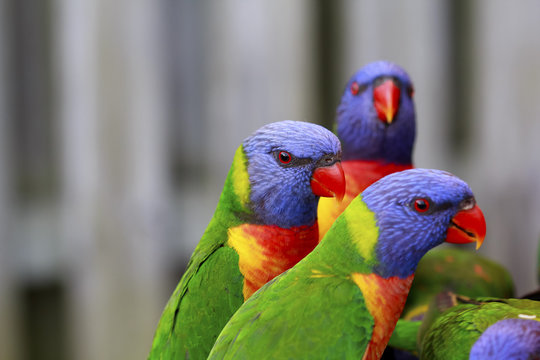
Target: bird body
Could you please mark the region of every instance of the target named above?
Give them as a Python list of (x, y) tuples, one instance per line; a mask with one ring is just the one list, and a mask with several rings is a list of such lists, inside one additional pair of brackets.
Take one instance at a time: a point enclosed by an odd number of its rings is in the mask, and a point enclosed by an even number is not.
[[(418, 346), (420, 350), (420, 358), (434, 360), (445, 359), (505, 359), (509, 360), (528, 359), (536, 359), (540, 357), (540, 302), (526, 299), (513, 299), (481, 298), (473, 299), (450, 293), (441, 293), (432, 303), (420, 328), (418, 336)], [(518, 320), (505, 323), (499, 321), (507, 319)], [(516, 339), (516, 334), (522, 334)]]
[(343, 196), (345, 182), (340, 163), (340, 145), (335, 135), (320, 126), (303, 122), (283, 121), (264, 126), (245, 140), (237, 150), (214, 215), (193, 254), (183, 276), (168, 302), (158, 325), (150, 354), (148, 359), (206, 359), (217, 336), (230, 317), (251, 294), (267, 281), (294, 265), (318, 244), (318, 226), (316, 220), (316, 210), (319, 196)]
[(343, 148), (343, 167), (346, 178), (346, 193), (344, 199), (321, 199), (318, 211), (320, 234), (321, 239), (335, 220), (355, 197), (374, 182), (391, 173), (406, 170), (412, 168), (412, 153), (416, 131), (414, 102), (412, 98), (414, 92), (412, 83), (407, 73), (396, 64), (386, 61), (376, 61), (366, 65), (354, 74), (347, 83), (337, 110), (336, 121), (336, 129)]
[(343, 358), (379, 359), (404, 305), (418, 261), (431, 248), (443, 242), (481, 242), (485, 234), (485, 222), (469, 188), (464, 182), (446, 172), (421, 169), (414, 169), (387, 176), (372, 185), (356, 198), (336, 221), (321, 243), (294, 267), (267, 283), (242, 305), (222, 331), (210, 354), (209, 359), (269, 359), (284, 358), (307, 359)]

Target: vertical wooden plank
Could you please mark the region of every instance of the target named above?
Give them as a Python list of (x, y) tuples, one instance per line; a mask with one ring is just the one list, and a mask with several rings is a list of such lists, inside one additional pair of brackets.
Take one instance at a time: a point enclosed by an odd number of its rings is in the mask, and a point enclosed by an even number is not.
[(98, 146), (97, 133), (98, 114), (97, 109), (97, 13), (96, 4), (92, 2), (56, 0), (57, 20), (54, 24), (56, 74), (59, 91), (57, 109), (60, 121), (59, 131), (62, 185), (61, 189), (62, 223), (66, 254), (66, 283), (69, 289), (68, 306), (69, 352), (72, 358), (93, 359), (102, 357), (104, 353), (104, 344), (99, 342), (96, 335), (102, 327), (100, 323), (99, 306), (104, 303), (98, 286), (99, 280), (95, 272), (96, 251), (94, 241), (98, 230), (94, 226), (99, 185), (100, 172), (97, 153)]
[(161, 276), (161, 247), (168, 217), (163, 207), (167, 194), (164, 148), (164, 123), (162, 45), (159, 34), (159, 4), (152, 2), (108, 2), (60, 1), (56, 2), (59, 10), (57, 60), (60, 85), (60, 136), (62, 140), (63, 216), (65, 240), (69, 258), (67, 278), (70, 290), (70, 316), (72, 355), (78, 359), (123, 359), (144, 358), (149, 350), (153, 334), (163, 303)]
[(414, 154), (414, 161), (417, 166), (444, 168), (448, 169), (452, 163), (452, 155), (448, 152), (450, 140), (448, 136), (448, 110), (451, 105), (448, 101), (448, 71), (447, 50), (446, 46), (448, 39), (446, 2), (433, 2), (426, 0), (417, 0), (404, 2), (356, 1), (344, 1), (342, 18), (345, 24), (342, 36), (344, 43), (343, 47), (344, 51), (341, 67), (335, 71), (342, 80), (337, 91), (341, 92), (343, 85), (351, 74), (367, 63), (375, 60), (384, 59), (396, 62), (407, 70), (415, 85), (415, 99), (417, 115), (417, 137)]
[(474, 68), (471, 94), (474, 98), (471, 150), (467, 165), (469, 179), (476, 188), (478, 198), (485, 211), (488, 229), (484, 252), (510, 268), (516, 280), (518, 295), (536, 287), (536, 271), (538, 239), (540, 235), (540, 188), (538, 182), (540, 171), (538, 134), (540, 134), (540, 122), (538, 118), (540, 103), (538, 99), (540, 92), (540, 39), (537, 35), (538, 24), (537, 16), (540, 12), (540, 3), (533, 1), (524, 1), (517, 7), (509, 7), (505, 1), (474, 1), (473, 50), (471, 57)]
[[(109, 266), (119, 273), (119, 277), (126, 285), (111, 300), (111, 306), (118, 315), (109, 332), (110, 345), (114, 347), (113, 358), (138, 358), (146, 356), (150, 348), (155, 328), (165, 300), (162, 295), (164, 291), (162, 259), (164, 251), (163, 246), (169, 222), (175, 220), (170, 218), (166, 203), (169, 197), (169, 182), (165, 152), (166, 146), (166, 108), (164, 58), (166, 49), (160, 29), (162, 19), (159, 3), (144, 1), (133, 2), (125, 1), (120, 8), (124, 10), (122, 22), (116, 16), (109, 19), (112, 32), (119, 37), (110, 42), (104, 41), (108, 62), (117, 67), (118, 76), (103, 80), (103, 88), (114, 89), (116, 81), (125, 82), (125, 99), (117, 103), (118, 109), (112, 104), (103, 108), (104, 128), (111, 129), (112, 136), (106, 140), (107, 156), (115, 152), (120, 139), (123, 148), (118, 156), (105, 160), (105, 166), (111, 169), (121, 169), (117, 177), (109, 177), (108, 181), (118, 194), (118, 217), (112, 228), (111, 240), (120, 235), (121, 243), (113, 261)], [(124, 41), (126, 47), (118, 49), (117, 41)], [(108, 14), (109, 2), (104, 0), (104, 7)], [(114, 128), (109, 128), (112, 121)], [(129, 261), (123, 260), (126, 255)]]
[(200, 34), (195, 37), (201, 46), (202, 77), (194, 80), (201, 82), (192, 89), (201, 89), (197, 99), (201, 102), (200, 121), (204, 130), (203, 142), (197, 145), (199, 158), (204, 166), (205, 178), (200, 181), (178, 188), (182, 219), (186, 236), (181, 239), (187, 244), (186, 251), (190, 254), (201, 236), (213, 213), (235, 150), (244, 138), (264, 124), (287, 119), (313, 121), (316, 112), (315, 99), (316, 79), (313, 75), (315, 63), (311, 57), (315, 39), (310, 35), (312, 10), (309, 1), (257, 1), (228, 0), (224, 1), (204, 2), (200, 9), (202, 25)]
[[(15, 294), (15, 279), (13, 257), (13, 230), (12, 225), (13, 215), (11, 211), (13, 207), (13, 200), (12, 196), (13, 186), (10, 175), (12, 167), (11, 160), (11, 141), (9, 135), (11, 131), (8, 122), (12, 113), (9, 103), (9, 58), (6, 53), (0, 53), (0, 320), (0, 359), (19, 359), (21, 355), (19, 335), (21, 331), (20, 325), (20, 311)], [(0, 49), (8, 49), (10, 45), (9, 13), (6, 1), (1, 1), (0, 6)]]

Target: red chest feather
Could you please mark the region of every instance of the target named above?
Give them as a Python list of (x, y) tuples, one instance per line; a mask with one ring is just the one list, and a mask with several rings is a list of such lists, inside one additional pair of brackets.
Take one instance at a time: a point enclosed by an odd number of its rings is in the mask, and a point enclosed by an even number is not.
[(312, 251), (318, 242), (318, 227), (316, 223), (311, 226), (304, 226), (287, 229), (280, 228), (276, 226), (246, 224), (230, 229), (228, 244), (237, 251), (239, 258), (239, 265), (240, 271), (244, 277), (244, 288), (243, 292), (245, 301), (249, 297), (264, 284), (294, 265)]
[(362, 292), (366, 301), (366, 305), (374, 320), (374, 325), (371, 339), (362, 360), (380, 359), (402, 311), (410, 289), (414, 276), (414, 274), (404, 279), (397, 277), (383, 278), (373, 274), (364, 274), (356, 273), (352, 275), (353, 281), (358, 285)]

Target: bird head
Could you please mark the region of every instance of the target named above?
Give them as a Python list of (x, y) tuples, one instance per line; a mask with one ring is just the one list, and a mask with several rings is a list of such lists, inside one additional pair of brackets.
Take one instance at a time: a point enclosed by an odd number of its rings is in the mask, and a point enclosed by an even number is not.
[(407, 277), (414, 272), (421, 257), (430, 249), (444, 242), (457, 243), (476, 243), (478, 248), (482, 243), (486, 232), (486, 226), (483, 214), (476, 203), (473, 193), (467, 184), (457, 177), (445, 171), (425, 169), (411, 169), (386, 176), (369, 187), (363, 192), (362, 197), (368, 208), (374, 212), (379, 232), (378, 242), (376, 246), (377, 270), (382, 276), (394, 276)]
[(415, 136), (415, 108), (413, 99), (414, 87), (408, 75), (400, 66), (387, 61), (377, 61), (368, 64), (362, 68), (351, 77), (347, 83), (337, 110), (337, 132), (343, 146), (344, 160), (376, 160), (401, 164), (411, 164), (411, 159)]
[(275, 225), (286, 228), (313, 224), (316, 219), (316, 210), (320, 196), (342, 198), (345, 192), (345, 179), (341, 164), (341, 147), (338, 138), (332, 133), (321, 126), (305, 122), (291, 121), (281, 121), (264, 126), (243, 142), (243, 147), (247, 160), (247, 171), (249, 175), (250, 193), (250, 206), (257, 222), (269, 225)]
[[(530, 318), (508, 318), (500, 320), (487, 328), (477, 340), (471, 348), (469, 359), (473, 360), (488, 359), (506, 359), (510, 360), (529, 359), (537, 359), (540, 355), (540, 322), (534, 315)], [(486, 354), (493, 355), (493, 357), (486, 356)]]

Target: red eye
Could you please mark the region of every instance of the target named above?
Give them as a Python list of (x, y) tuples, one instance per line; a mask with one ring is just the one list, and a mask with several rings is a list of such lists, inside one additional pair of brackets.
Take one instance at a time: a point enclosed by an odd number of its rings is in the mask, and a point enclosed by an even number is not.
[(430, 207), (430, 204), (428, 200), (426, 199), (420, 198), (415, 200), (414, 201), (414, 208), (417, 212), (422, 213), (424, 213), (428, 211)]
[(360, 86), (356, 81), (352, 83), (350, 87), (350, 90), (353, 95), (357, 95), (359, 93), (360, 89)]
[(284, 164), (288, 164), (291, 162), (292, 158), (292, 157), (288, 152), (284, 151), (280, 151), (278, 155), (278, 158), (280, 162)]

